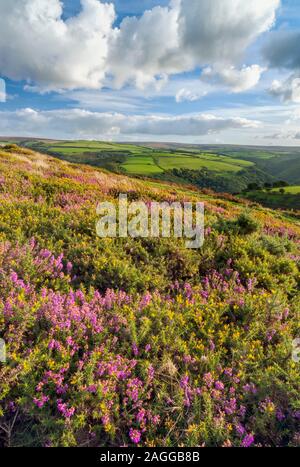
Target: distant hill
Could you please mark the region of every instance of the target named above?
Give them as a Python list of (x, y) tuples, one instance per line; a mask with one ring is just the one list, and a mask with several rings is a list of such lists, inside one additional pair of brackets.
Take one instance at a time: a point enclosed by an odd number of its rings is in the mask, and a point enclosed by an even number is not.
[(246, 189), (248, 184), (254, 182), (262, 185), (267, 182), (278, 180), (284, 180), (291, 184), (300, 184), (300, 148), (296, 148), (220, 145), (194, 145), (171, 143), (120, 143), (89, 141), (64, 141), (44, 139), (6, 138), (3, 142), (16, 142), (20, 145), (40, 151), (70, 162), (87, 164), (92, 166), (104, 168), (115, 173), (121, 173), (137, 177), (151, 178), (185, 184), (193, 184), (200, 188), (210, 188), (217, 192), (239, 193)]

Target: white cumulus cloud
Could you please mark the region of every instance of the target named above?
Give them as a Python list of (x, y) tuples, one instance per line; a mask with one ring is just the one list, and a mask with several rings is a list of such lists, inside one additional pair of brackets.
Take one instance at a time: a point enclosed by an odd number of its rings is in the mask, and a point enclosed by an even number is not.
[[(140, 18), (126, 18), (115, 32), (112, 44), (110, 59), (110, 68), (119, 86), (131, 81), (141, 87), (148, 83), (160, 78), (161, 74), (172, 74), (191, 70), (198, 66), (214, 65), (230, 67), (242, 58), (248, 46), (262, 33), (269, 30), (275, 21), (276, 10), (280, 4), (280, 0), (250, 0), (246, 2), (242, 0), (174, 0), (168, 8), (157, 7), (145, 12)], [(244, 79), (251, 83), (258, 81), (261, 71), (257, 64), (241, 70), (236, 80)], [(235, 76), (239, 71), (235, 70)]]
[(234, 93), (239, 93), (251, 89), (257, 85), (265, 68), (258, 65), (254, 65), (250, 66), (243, 66), (240, 70), (233, 66), (226, 68), (225, 67), (219, 68), (206, 67), (202, 72), (201, 79), (206, 82), (228, 88)]
[(78, 16), (74, 16), (66, 21), (62, 19), (62, 3), (58, 0), (0, 0), (0, 75), (16, 80), (26, 80), (34, 86), (46, 90), (72, 89), (81, 87), (92, 88), (100, 87), (106, 72), (108, 53), (108, 42), (115, 16), (113, 4), (102, 3), (97, 0), (81, 0), (82, 9)]
[(185, 101), (193, 102), (198, 100), (205, 96), (206, 94), (206, 92), (199, 93), (191, 90), (190, 89), (182, 88), (177, 93), (175, 99), (177, 103), (181, 103)]
[(282, 102), (287, 103), (300, 103), (300, 34), (299, 30), (280, 30), (272, 33), (265, 45), (263, 51), (264, 56), (270, 68), (289, 70), (291, 74), (289, 77), (283, 80), (274, 80), (269, 90), (270, 94), (281, 99)]
[(116, 28), (114, 4), (96, 0), (81, 0), (82, 9), (78, 15), (64, 21), (62, 1), (56, 0), (0, 0), (0, 75), (16, 80), (27, 80), (30, 86), (43, 91), (85, 88), (93, 89), (102, 87), (105, 78), (112, 77), (116, 86), (120, 87), (129, 82), (142, 89), (150, 83), (163, 84), (169, 75), (192, 70), (197, 67), (223, 65), (228, 68), (241, 59), (247, 48), (262, 33), (269, 30), (274, 22), (276, 10), (281, 0), (172, 0), (168, 7), (156, 7), (144, 12), (141, 17), (127, 17)]
[(242, 57), (245, 50), (260, 34), (270, 29), (274, 22), (276, 10), (280, 4), (280, 0), (200, 0), (181, 0), (179, 18), (179, 31), (182, 43), (186, 52), (193, 56), (196, 63), (230, 63)]
[(116, 85), (120, 87), (127, 82), (134, 82), (139, 88), (143, 88), (147, 85), (151, 84), (157, 80), (164, 79), (165, 75), (177, 73), (186, 69), (192, 68), (187, 58), (182, 63), (182, 57), (180, 53), (181, 47), (178, 32), (178, 17), (179, 13), (178, 8), (164, 8), (159, 6), (147, 11), (139, 18), (135, 17), (128, 17), (123, 20), (119, 29), (115, 29), (113, 39), (111, 43), (109, 59), (109, 67), (110, 71), (114, 77)]
[(269, 90), (270, 94), (276, 97), (279, 97), (283, 102), (288, 103), (292, 102), (293, 103), (300, 103), (300, 73), (294, 73), (287, 79), (283, 81), (274, 80)]

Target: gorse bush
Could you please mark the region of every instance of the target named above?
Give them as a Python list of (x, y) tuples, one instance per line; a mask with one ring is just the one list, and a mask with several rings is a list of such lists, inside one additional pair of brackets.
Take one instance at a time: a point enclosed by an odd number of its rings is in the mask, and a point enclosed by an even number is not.
[(237, 230), (238, 228), (238, 233), (243, 234), (251, 234), (259, 230), (259, 223), (253, 219), (250, 215), (246, 213), (242, 213), (238, 218), (236, 222)]
[(29, 149), (24, 148), (19, 146), (15, 144), (8, 144), (3, 147), (3, 150), (6, 152), (18, 154), (31, 155), (34, 153)]
[(242, 212), (236, 220), (232, 220), (220, 219), (217, 224), (216, 227), (219, 231), (224, 233), (238, 235), (236, 234), (245, 235), (252, 234), (258, 231), (260, 226), (258, 221), (253, 218), (249, 212)]
[[(67, 164), (35, 153), (23, 155), (3, 151), (0, 161), (0, 337), (6, 341), (8, 362), (0, 365), (0, 446), (11, 446), (300, 446), (300, 381), (299, 364), (292, 359), (293, 339), (300, 337), (299, 314), (300, 228), (282, 214), (238, 204), (235, 199), (216, 199), (212, 193), (203, 194), (103, 173), (94, 169)], [(132, 199), (205, 201), (206, 211), (205, 244), (200, 250), (186, 250), (181, 239), (98, 239), (95, 230), (97, 201), (108, 200), (116, 202), (119, 192), (132, 192)]]

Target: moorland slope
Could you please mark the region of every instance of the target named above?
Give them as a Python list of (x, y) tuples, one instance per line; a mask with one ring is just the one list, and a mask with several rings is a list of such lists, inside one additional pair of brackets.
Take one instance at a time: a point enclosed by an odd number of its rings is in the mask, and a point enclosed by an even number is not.
[[(300, 390), (299, 365), (292, 358), (293, 340), (299, 336), (300, 230), (298, 221), (284, 213), (270, 210), (233, 197), (201, 192), (190, 187), (170, 185), (162, 181), (137, 180), (88, 166), (71, 164), (24, 148), (10, 147), (0, 149), (0, 335), (7, 345), (7, 363), (0, 365), (0, 446), (125, 446), (299, 446)], [(205, 244), (200, 250), (186, 250), (183, 239), (101, 239), (96, 236), (96, 204), (106, 199), (117, 204), (119, 193), (127, 193), (131, 200), (158, 201), (204, 201), (206, 211)]]

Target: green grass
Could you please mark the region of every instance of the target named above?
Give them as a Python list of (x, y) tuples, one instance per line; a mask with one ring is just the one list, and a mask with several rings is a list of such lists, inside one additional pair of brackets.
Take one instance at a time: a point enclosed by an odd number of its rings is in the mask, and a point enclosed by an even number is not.
[[(244, 168), (253, 166), (253, 163), (247, 161), (229, 158), (229, 157), (203, 153), (192, 155), (179, 153), (175, 153), (156, 151), (136, 155), (131, 154), (121, 166), (127, 173), (134, 174), (145, 175), (162, 173), (169, 170), (181, 168), (193, 170), (199, 170), (205, 168), (216, 172), (223, 173), (238, 172)], [(138, 148), (140, 152), (143, 152), (143, 148)]]
[[(60, 154), (78, 154), (104, 152), (133, 152), (133, 150), (129, 149), (128, 146), (108, 144), (100, 144), (94, 143), (80, 143), (76, 144), (72, 143), (66, 143), (53, 146), (49, 146), (45, 147), (48, 151)], [(143, 150), (138, 148), (134, 151), (142, 154)]]
[(56, 146), (62, 148), (68, 148), (68, 147), (72, 148), (91, 149), (89, 150), (100, 149), (104, 150), (111, 149), (115, 149), (117, 150), (120, 146), (119, 144), (103, 142), (91, 141), (61, 141), (63, 142), (59, 142)]
[[(291, 186), (287, 187), (284, 187), (284, 192), (288, 194), (293, 194), (295, 195), (300, 194), (300, 186)], [(273, 189), (272, 192), (279, 193), (282, 188), (275, 188), (277, 189)]]
[(108, 142), (94, 141), (46, 141), (42, 141), (34, 140), (36, 141), (27, 140), (23, 142), (26, 146), (31, 147), (37, 150), (46, 151), (57, 153), (62, 155), (65, 154), (82, 154), (92, 152), (92, 153), (99, 152), (116, 152), (137, 153), (139, 154), (153, 151), (150, 149), (127, 144), (112, 143)]
[(288, 187), (284, 187), (284, 194), (279, 191), (283, 188), (277, 188), (270, 191), (262, 190), (258, 191), (248, 192), (245, 196), (249, 199), (271, 208), (277, 209), (300, 210), (300, 186), (292, 186)]
[(268, 160), (278, 156), (278, 154), (270, 152), (264, 151), (259, 151), (251, 152), (245, 151), (241, 150), (243, 151), (230, 152), (230, 156), (232, 157), (241, 158), (248, 160), (248, 159), (253, 160)]
[(192, 156), (178, 155), (162, 155), (157, 158), (157, 163), (162, 169), (169, 170), (176, 168), (180, 168), (194, 170), (198, 170), (204, 168), (214, 171), (219, 172), (239, 172), (242, 168), (251, 166), (252, 164), (246, 161), (239, 161), (225, 157), (205, 154)]
[(182, 151), (159, 150), (141, 146), (105, 142), (89, 141), (61, 141), (51, 145), (49, 142), (41, 142), (39, 149), (35, 142), (31, 145), (38, 149), (62, 156), (74, 156), (74, 162), (84, 163), (89, 161), (85, 160), (85, 156), (92, 153), (99, 154), (99, 158), (104, 154), (124, 154), (125, 161), (120, 163), (120, 167), (129, 174), (133, 174), (149, 176), (150, 175), (161, 174), (168, 170), (176, 168), (185, 168), (193, 170), (199, 170), (205, 168), (220, 173), (229, 173), (238, 172), (244, 168), (251, 167), (253, 163), (245, 160), (227, 156), (197, 151), (182, 153)]
[[(48, 150), (52, 152), (64, 155), (65, 154), (75, 154), (73, 155), (80, 154), (91, 153), (108, 151), (111, 152), (116, 152), (118, 151), (114, 149), (108, 149), (93, 147), (81, 147), (69, 146), (63, 147), (65, 146), (57, 146), (53, 147), (49, 147)], [(118, 152), (122, 152), (119, 148)]]
[(163, 170), (159, 167), (157, 165), (154, 160), (152, 156), (131, 156), (127, 158), (125, 163), (120, 166), (129, 174), (150, 175), (163, 173)]

